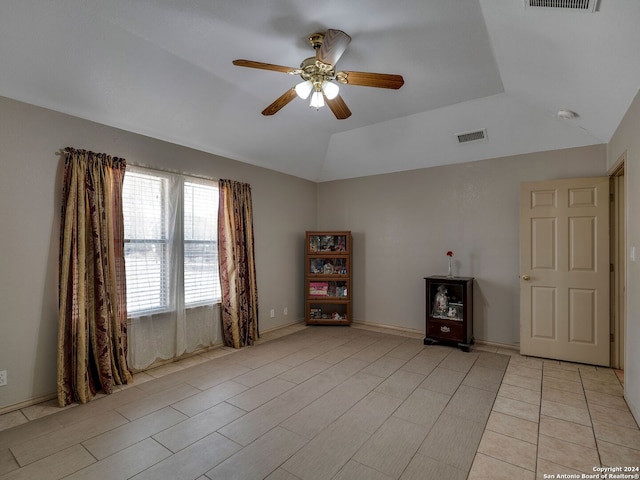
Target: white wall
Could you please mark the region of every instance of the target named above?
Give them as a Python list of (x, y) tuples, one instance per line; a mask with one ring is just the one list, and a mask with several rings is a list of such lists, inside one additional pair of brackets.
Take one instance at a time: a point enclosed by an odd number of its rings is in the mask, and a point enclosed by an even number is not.
[[(608, 145), (607, 152), (607, 164), (610, 169), (620, 157), (626, 153), (625, 173), (626, 189), (626, 224), (627, 228), (626, 237), (627, 249), (635, 246), (636, 252), (640, 252), (640, 220), (637, 207), (640, 203), (640, 91), (633, 102)], [(625, 398), (638, 423), (640, 423), (640, 350), (637, 343), (640, 338), (640, 297), (637, 292), (640, 285), (640, 262), (636, 261), (630, 261), (627, 254), (626, 270), (627, 276), (625, 351)]]
[(519, 343), (519, 182), (606, 175), (605, 145), (600, 145), (502, 158), (398, 173), (322, 183), (318, 189), (318, 228), (352, 230), (354, 259), (352, 288), (355, 320), (424, 331), (425, 307), (424, 276), (447, 273), (447, 250), (454, 251), (454, 275), (476, 277), (474, 296), (474, 333), (475, 339), (504, 344)]
[[(218, 178), (228, 178), (251, 183), (253, 196), (256, 257), (261, 331), (303, 319), (303, 242), (305, 230), (316, 228), (316, 186), (312, 182), (134, 134), (0, 97), (0, 226), (0, 370), (8, 371), (8, 385), (0, 388), (0, 408), (55, 393), (56, 376), (58, 260), (62, 162), (58, 151), (67, 146), (87, 149), (126, 158), (130, 162)], [(271, 308), (277, 312), (274, 320), (268, 317)], [(288, 307), (288, 317), (283, 315), (283, 307)]]

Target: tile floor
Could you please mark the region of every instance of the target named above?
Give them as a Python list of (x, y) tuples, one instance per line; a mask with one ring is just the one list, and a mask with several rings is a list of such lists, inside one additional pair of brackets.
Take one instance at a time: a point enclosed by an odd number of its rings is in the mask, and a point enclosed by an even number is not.
[(134, 384), (84, 405), (58, 409), (51, 401), (0, 416), (0, 479), (168, 479), (372, 480), (453, 479), (540, 479), (559, 474), (593, 474), (595, 466), (640, 466), (640, 432), (623, 398), (619, 379), (611, 369), (524, 357), (513, 351), (477, 346), (469, 354), (446, 346), (423, 346), (421, 338), (356, 327), (305, 327), (300, 325), (264, 337), (258, 345), (238, 351), (221, 348), (136, 375)]

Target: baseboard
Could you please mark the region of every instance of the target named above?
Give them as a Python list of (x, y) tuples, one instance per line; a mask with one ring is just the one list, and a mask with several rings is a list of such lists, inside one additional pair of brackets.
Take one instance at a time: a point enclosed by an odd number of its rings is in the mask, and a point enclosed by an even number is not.
[(261, 335), (272, 333), (276, 331), (303, 323), (304, 323), (304, 319), (299, 319), (283, 325), (281, 325), (264, 330), (260, 329), (260, 335), (263, 336)]
[(12, 412), (41, 403), (57, 398), (57, 393), (50, 394), (44, 395), (24, 401), (19, 403), (6, 406), (0, 408), (0, 415)]
[(519, 352), (520, 347), (519, 344), (507, 344), (496, 342), (475, 339), (475, 343), (479, 345), (484, 345), (502, 349), (516, 350), (515, 351)]
[(354, 321), (352, 322), (352, 326), (356, 328), (373, 329), (381, 329), (384, 331), (390, 331), (396, 334), (418, 338), (424, 337), (424, 333), (422, 330), (418, 330), (390, 325), (384, 324), (375, 323), (363, 321)]
[[(385, 331), (390, 331), (399, 334), (408, 335), (412, 337), (421, 338), (425, 335), (424, 330), (419, 330), (396, 326), (363, 321), (353, 321), (352, 325), (357, 328), (378, 329)], [(474, 339), (475, 343), (479, 345), (484, 345), (497, 348), (519, 351), (519, 344), (508, 344), (483, 340)]]

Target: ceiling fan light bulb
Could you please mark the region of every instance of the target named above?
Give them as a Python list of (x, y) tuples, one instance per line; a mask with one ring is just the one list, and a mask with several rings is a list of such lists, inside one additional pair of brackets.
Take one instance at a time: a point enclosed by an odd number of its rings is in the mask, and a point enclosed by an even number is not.
[(296, 85), (295, 88), (296, 93), (299, 97), (306, 100), (313, 89), (313, 84), (312, 82), (307, 80)]
[(314, 91), (311, 97), (310, 105), (308, 106), (318, 109), (324, 106), (325, 104), (323, 95), (322, 91)]
[(339, 86), (336, 84), (331, 82), (325, 81), (322, 85), (322, 89), (324, 93), (328, 100), (332, 100), (338, 95), (339, 91)]

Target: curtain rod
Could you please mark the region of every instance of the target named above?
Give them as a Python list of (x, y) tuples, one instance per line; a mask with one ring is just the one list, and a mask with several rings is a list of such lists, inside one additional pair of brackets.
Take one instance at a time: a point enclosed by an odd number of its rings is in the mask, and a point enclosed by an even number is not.
[(172, 174), (177, 174), (205, 180), (212, 181), (218, 181), (221, 179), (202, 175), (194, 174), (178, 170), (157, 167), (153, 166), (149, 166), (141, 163), (128, 161), (126, 164), (134, 167), (145, 168), (151, 170), (155, 170), (161, 172)]
[(92, 155), (105, 155), (110, 157), (115, 160), (126, 160), (121, 157), (119, 157), (106, 153), (100, 153), (85, 149), (81, 149), (73, 147), (66, 147), (55, 153), (59, 155), (66, 155), (70, 154), (74, 152), (83, 152)]
[[(158, 171), (171, 174), (177, 174), (185, 176), (189, 176), (193, 178), (201, 179), (211, 181), (219, 181), (219, 178), (211, 177), (203, 175), (194, 174), (178, 170), (169, 169), (152, 166), (136, 162), (126, 161), (127, 165), (135, 167), (144, 168)], [(72, 147), (66, 147), (57, 152), (58, 155), (66, 155), (70, 153), (74, 150), (78, 151), (84, 149), (76, 149)], [(88, 150), (83, 150), (89, 153), (96, 153)]]

